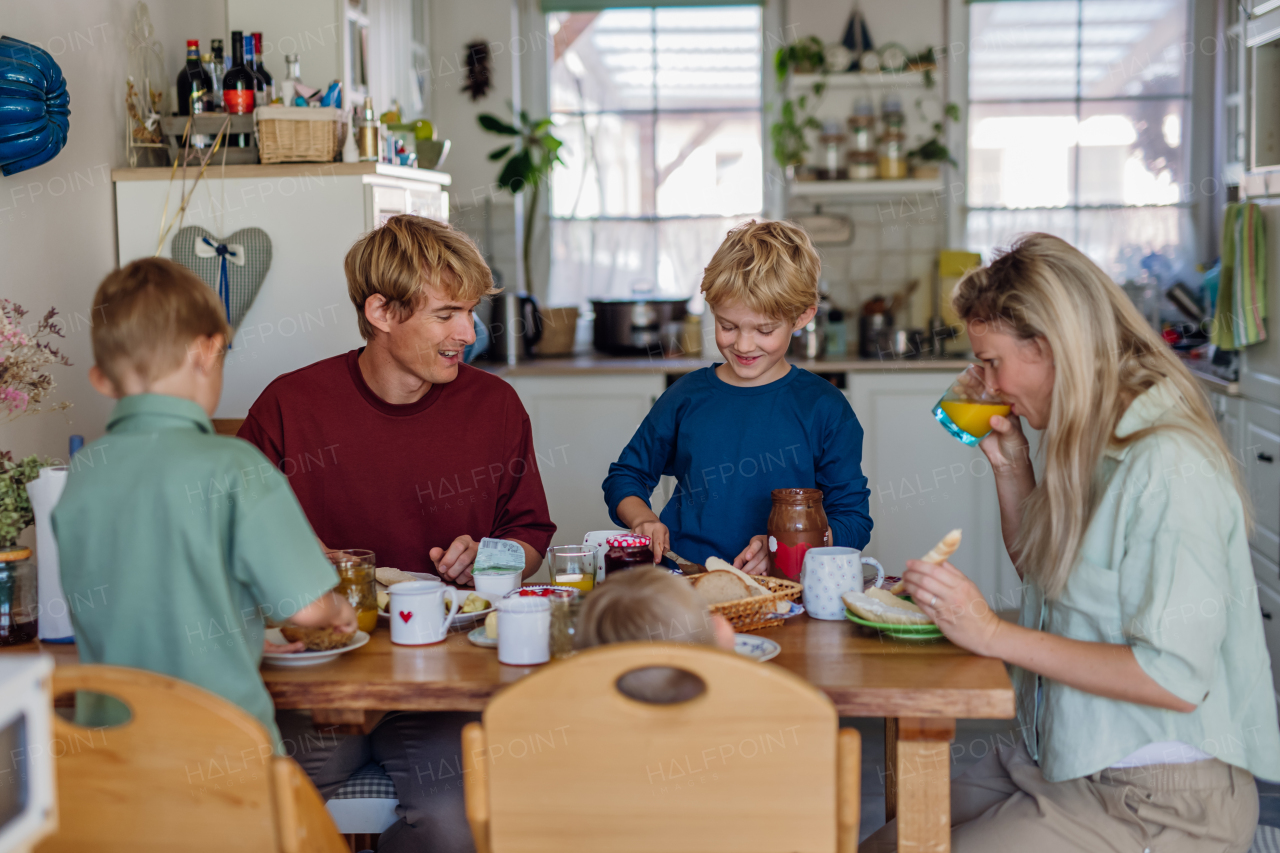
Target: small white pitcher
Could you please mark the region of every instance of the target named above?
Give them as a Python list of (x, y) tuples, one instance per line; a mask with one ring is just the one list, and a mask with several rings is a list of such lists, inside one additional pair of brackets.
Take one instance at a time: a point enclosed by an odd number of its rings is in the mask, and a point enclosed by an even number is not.
[(884, 569), (874, 558), (863, 557), (858, 549), (842, 547), (809, 548), (804, 557), (800, 580), (803, 585), (803, 603), (808, 614), (813, 618), (828, 620), (840, 620), (844, 618), (845, 607), (841, 597), (845, 592), (864, 589), (863, 564), (873, 565), (877, 571), (874, 586), (881, 587), (885, 577)]
[[(427, 645), (443, 641), (468, 592), (450, 587), (438, 581), (399, 582), (389, 587), (390, 600), (391, 642), (401, 645)], [(446, 617), (443, 604), (447, 598), (451, 605)]]

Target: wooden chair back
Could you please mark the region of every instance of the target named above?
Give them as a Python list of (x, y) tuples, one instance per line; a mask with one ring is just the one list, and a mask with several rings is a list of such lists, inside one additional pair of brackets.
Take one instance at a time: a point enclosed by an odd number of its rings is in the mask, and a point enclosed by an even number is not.
[[(485, 709), (482, 724), (470, 723), (463, 732), (464, 782), (468, 813), (478, 853), (537, 853), (575, 849), (604, 853), (742, 853), (827, 853), (856, 851), (859, 818), (860, 740), (857, 730), (839, 730), (835, 708), (823, 693), (784, 669), (707, 647), (664, 643), (628, 643), (599, 647), (558, 662), (500, 692)], [(693, 673), (706, 685), (703, 693), (688, 701), (663, 705), (631, 699), (617, 688), (619, 678), (632, 670), (663, 665)]]
[(152, 850), (215, 851), (236, 850), (337, 853), (349, 850), (326, 812), (321, 796), (294, 760), (276, 756), (269, 735), (255, 718), (234, 704), (185, 681), (143, 670), (103, 665), (59, 666), (54, 673), (54, 696), (80, 689), (113, 696), (129, 707), (132, 717), (120, 727), (85, 728), (55, 716), (53, 749), (58, 797), (59, 829), (36, 848), (41, 853), (82, 853), (87, 850), (115, 853)]
[(233, 437), (237, 435), (240, 428), (244, 422), (245, 418), (215, 418), (211, 419), (216, 434)]

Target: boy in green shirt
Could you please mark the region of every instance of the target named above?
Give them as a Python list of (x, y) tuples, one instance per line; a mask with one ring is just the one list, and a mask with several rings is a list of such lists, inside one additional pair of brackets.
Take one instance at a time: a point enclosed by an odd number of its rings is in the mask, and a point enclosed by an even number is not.
[(256, 716), (280, 747), (272, 702), (259, 674), (266, 620), (286, 620), (304, 627), (332, 626), (347, 634), (356, 629), (356, 616), (347, 600), (328, 593), (339, 581), (283, 475), (251, 443), (215, 434), (210, 419), (220, 397), (224, 350), (230, 331), (216, 294), (188, 269), (159, 257), (134, 262), (105, 277), (94, 298), (92, 339), (95, 361), (89, 378), (97, 391), (118, 400), (103, 436), (72, 458), (67, 485), (51, 519), (59, 547), (62, 584), (74, 606), (72, 615), (80, 661), (141, 668), (181, 678), (228, 699)]

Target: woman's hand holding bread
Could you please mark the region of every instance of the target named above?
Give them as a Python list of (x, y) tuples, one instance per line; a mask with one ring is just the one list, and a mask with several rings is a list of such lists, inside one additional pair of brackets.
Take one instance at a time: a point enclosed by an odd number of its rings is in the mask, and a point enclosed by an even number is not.
[(994, 647), (994, 639), (1003, 622), (990, 607), (975, 584), (949, 562), (938, 564), (917, 560), (908, 560), (904, 578), (904, 584), (914, 603), (930, 617), (950, 640), (958, 646), (980, 655), (992, 655)]

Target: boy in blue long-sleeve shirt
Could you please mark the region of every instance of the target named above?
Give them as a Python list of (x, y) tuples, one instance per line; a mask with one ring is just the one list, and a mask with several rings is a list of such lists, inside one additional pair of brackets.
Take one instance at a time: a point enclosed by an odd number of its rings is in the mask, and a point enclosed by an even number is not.
[[(725, 361), (684, 376), (663, 394), (636, 432), (603, 483), (605, 501), (614, 521), (652, 539), (656, 558), (669, 548), (687, 560), (704, 563), (710, 555), (728, 559), (748, 573), (763, 574), (770, 564), (767, 525), (773, 488), (820, 488), (833, 544), (863, 549), (870, 537), (869, 490), (861, 468), (863, 431), (843, 393), (824, 380), (790, 364), (784, 359), (793, 333), (811, 321), (817, 309), (820, 261), (804, 231), (786, 222), (752, 221), (731, 231), (707, 267), (701, 288), (715, 325), (716, 344)], [(678, 486), (658, 517), (647, 501), (662, 475), (675, 476)]]

